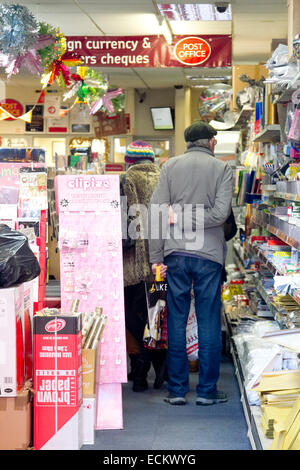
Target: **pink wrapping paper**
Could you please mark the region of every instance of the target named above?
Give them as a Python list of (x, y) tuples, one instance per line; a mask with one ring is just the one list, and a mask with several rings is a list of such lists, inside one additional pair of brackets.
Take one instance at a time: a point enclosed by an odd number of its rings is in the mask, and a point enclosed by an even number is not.
[(94, 311), (97, 306), (103, 308), (103, 313), (108, 316), (98, 353), (96, 380), (98, 384), (120, 384), (127, 381), (127, 364), (124, 303), (121, 216), (120, 206), (119, 177), (115, 175), (91, 175), (79, 176), (58, 176), (56, 181), (57, 193), (57, 208), (59, 208), (61, 283), (61, 303), (63, 312), (69, 312), (74, 299), (80, 299), (79, 310), (83, 312)]

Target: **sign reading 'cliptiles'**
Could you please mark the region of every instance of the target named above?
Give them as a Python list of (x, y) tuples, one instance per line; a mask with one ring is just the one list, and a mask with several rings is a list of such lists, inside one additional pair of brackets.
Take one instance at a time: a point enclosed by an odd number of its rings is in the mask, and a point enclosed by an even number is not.
[(109, 67), (155, 67), (159, 68), (168, 67), (222, 67), (231, 66), (232, 60), (232, 35), (174, 36), (173, 45), (168, 45), (163, 36), (150, 35), (148, 36), (66, 36), (68, 52), (73, 52), (81, 56), (84, 64), (88, 66)]

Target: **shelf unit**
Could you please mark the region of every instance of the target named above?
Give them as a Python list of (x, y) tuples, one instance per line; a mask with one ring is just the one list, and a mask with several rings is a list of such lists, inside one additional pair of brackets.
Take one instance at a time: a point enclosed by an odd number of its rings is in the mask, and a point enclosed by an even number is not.
[(273, 275), (280, 274), (278, 271), (277, 267), (267, 259), (267, 258), (263, 252), (259, 250), (254, 246), (247, 245), (246, 248), (246, 253), (247, 253), (251, 256), (255, 256), (259, 258), (259, 259)]
[(280, 230), (275, 227), (274, 227), (269, 224), (266, 225), (257, 220), (253, 217), (252, 218), (252, 222), (255, 224), (260, 226), (264, 228), (270, 233), (274, 235), (292, 247), (297, 248), (295, 249), (300, 250), (300, 240), (296, 240)]
[(271, 124), (273, 125), (268, 125), (258, 134), (253, 138), (253, 142), (275, 142), (280, 140), (281, 134), (281, 129), (279, 124)]
[(224, 312), (225, 325), (230, 341), (230, 352), (232, 357), (238, 384), (241, 396), (241, 401), (245, 418), (248, 428), (248, 436), (253, 450), (268, 450), (272, 442), (272, 439), (267, 439), (262, 430), (260, 424), (261, 415), (260, 406), (250, 405), (248, 401), (243, 370), (234, 342), (232, 339), (233, 333), (231, 324)]
[[(266, 304), (274, 320), (278, 311), (276, 307), (271, 300), (263, 285), (259, 279), (254, 277), (254, 283), (257, 291), (260, 295)], [(236, 245), (234, 243), (233, 249), (235, 256), (234, 260), (241, 272), (245, 275), (250, 274), (254, 274), (253, 270), (246, 270), (244, 267), (244, 262), (242, 257), (238, 250)], [(258, 252), (252, 246), (251, 249), (247, 248), (247, 252), (253, 256), (259, 256)], [(269, 267), (273, 267), (272, 268), (274, 272), (275, 267), (270, 263), (265, 265), (269, 271)], [(264, 262), (266, 259), (263, 255), (261, 259)], [(299, 302), (300, 304), (300, 299)]]
[(300, 195), (298, 194), (287, 193), (277, 192), (275, 191), (272, 195), (273, 198), (278, 199), (282, 199), (295, 202), (300, 202)]
[(296, 91), (297, 87), (293, 87), (300, 78), (300, 72), (299, 72), (289, 84), (286, 88), (286, 89), (281, 92), (277, 93), (273, 93), (279, 95), (274, 99), (273, 103), (276, 104), (282, 103), (286, 103), (290, 101), (293, 93)]
[[(253, 449), (258, 450), (264, 450), (269, 449), (273, 440), (266, 438), (260, 424), (261, 416), (261, 410), (260, 406), (250, 406), (247, 397), (243, 369), (233, 338), (233, 325), (230, 321), (230, 317), (225, 314), (226, 324), (230, 341), (230, 349), (240, 390), (242, 403), (246, 421), (248, 426), (248, 435)], [(245, 251), (241, 253), (242, 247), (233, 245), (234, 261), (244, 275), (249, 276), (249, 270), (245, 269), (245, 264), (246, 257), (256, 257), (271, 275), (281, 274), (273, 263), (269, 261), (266, 255), (254, 245), (249, 246), (246, 241), (245, 247)], [(273, 124), (271, 125), (266, 125), (264, 129), (252, 138), (252, 143), (271, 144), (275, 144), (280, 142), (283, 136), (284, 132), (280, 124)], [(278, 93), (273, 93), (272, 104), (281, 104), (278, 108), (278, 114), (280, 119), (284, 119), (284, 112), (282, 104), (286, 103), (290, 101), (292, 95), (297, 88), (296, 84), (300, 77), (300, 71), (284, 90), (279, 90)], [(280, 324), (279, 306), (276, 305), (271, 295), (257, 275), (253, 275), (253, 280), (255, 288), (268, 307), (274, 319)], [(286, 233), (265, 222), (259, 221), (252, 217), (253, 223), (266, 229), (266, 231), (293, 247), (300, 251), (300, 240), (295, 240)], [(270, 205), (271, 201), (276, 201), (276, 199), (281, 199), (289, 201), (300, 202), (300, 194), (281, 193), (276, 191), (276, 185), (264, 184), (261, 188), (262, 192), (269, 196), (270, 200), (264, 205)], [(300, 304), (300, 291), (295, 291), (292, 296), (297, 303)], [(285, 314), (280, 309), (280, 314)], [(282, 228), (285, 227), (282, 223)], [(262, 104), (265, 106), (266, 102)]]

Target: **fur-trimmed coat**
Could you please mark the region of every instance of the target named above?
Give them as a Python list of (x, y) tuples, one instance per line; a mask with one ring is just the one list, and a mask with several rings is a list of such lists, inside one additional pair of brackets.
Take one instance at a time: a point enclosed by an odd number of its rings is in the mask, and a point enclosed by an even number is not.
[[(153, 163), (141, 163), (130, 166), (123, 178), (121, 191), (127, 198), (127, 207), (137, 204), (141, 204), (148, 207), (152, 194), (158, 182), (160, 171), (158, 167)], [(134, 285), (144, 281), (151, 282), (153, 277), (149, 260), (148, 240), (141, 237), (136, 240), (135, 246), (123, 251), (123, 260), (124, 286)], [(143, 234), (144, 229), (141, 217), (139, 227), (139, 231)]]

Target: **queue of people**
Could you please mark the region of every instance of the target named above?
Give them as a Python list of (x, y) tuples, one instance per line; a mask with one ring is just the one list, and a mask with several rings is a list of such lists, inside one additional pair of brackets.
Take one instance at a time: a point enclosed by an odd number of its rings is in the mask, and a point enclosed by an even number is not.
[[(154, 162), (154, 151), (150, 145), (142, 141), (135, 141), (127, 148), (125, 158), (128, 168), (121, 180), (121, 194), (127, 198), (127, 209), (138, 204), (148, 209), (147, 218), (137, 217), (138, 224), (134, 225), (139, 232), (139, 237), (123, 236), (123, 254), (125, 293), (125, 313), (127, 348), (131, 368), (128, 379), (133, 381), (133, 391), (140, 392), (148, 388), (147, 375), (152, 363), (156, 374), (154, 387), (159, 389), (167, 379), (168, 395), (164, 400), (171, 405), (186, 405), (186, 395), (189, 391), (189, 367), (186, 346), (186, 328), (191, 302), (191, 291), (193, 287), (198, 328), (198, 379), (196, 405), (208, 405), (225, 402), (228, 398), (225, 392), (217, 389), (222, 351), (221, 312), (221, 285), (224, 278), (224, 269), (226, 254), (226, 243), (237, 231), (231, 206), (233, 189), (232, 170), (227, 163), (213, 157), (217, 132), (207, 123), (197, 121), (185, 130), (184, 135), (187, 149), (184, 154), (170, 159), (160, 169)], [(144, 345), (143, 336), (148, 314), (145, 286), (145, 282), (151, 282), (158, 266), (162, 277), (167, 277), (167, 323), (168, 345), (167, 350), (151, 350)], [(168, 208), (167, 217), (156, 217), (156, 207)], [(127, 228), (134, 219), (127, 210), (125, 226)]]

